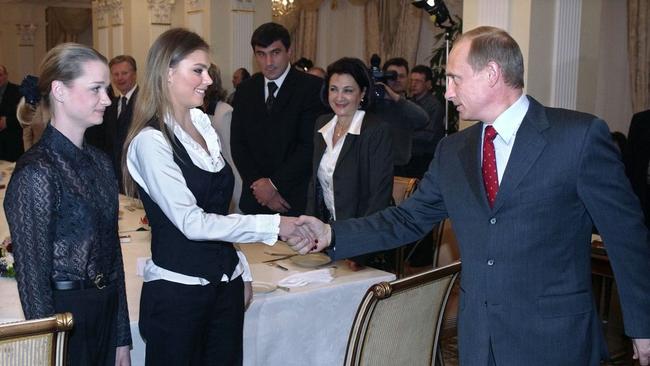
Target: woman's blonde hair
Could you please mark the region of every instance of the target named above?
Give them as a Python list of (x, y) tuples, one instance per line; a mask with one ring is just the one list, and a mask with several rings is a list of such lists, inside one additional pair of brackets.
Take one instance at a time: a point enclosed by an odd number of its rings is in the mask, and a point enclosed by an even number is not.
[[(172, 28), (159, 36), (152, 45), (147, 56), (143, 80), (134, 108), (132, 123), (123, 146), (121, 168), (123, 172), (123, 181), (126, 195), (136, 196), (137, 188), (128, 171), (126, 163), (128, 148), (131, 142), (139, 132), (149, 125), (157, 128), (165, 133), (165, 117), (173, 115), (172, 107), (168, 82), (169, 69), (177, 66), (179, 62), (196, 50), (202, 50), (209, 51), (209, 46), (199, 35), (184, 28)], [(167, 133), (163, 134), (171, 147), (172, 142), (171, 138)]]

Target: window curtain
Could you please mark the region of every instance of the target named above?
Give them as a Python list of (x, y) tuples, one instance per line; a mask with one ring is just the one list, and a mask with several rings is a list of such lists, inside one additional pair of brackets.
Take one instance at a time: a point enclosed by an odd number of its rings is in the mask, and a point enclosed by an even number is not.
[(274, 17), (273, 20), (285, 26), (290, 31), (292, 42), (293, 52), (291, 61), (294, 62), (303, 56), (313, 61), (316, 57), (317, 43), (318, 19), (318, 10), (324, 0), (296, 0), (296, 9), (290, 13), (281, 17)]
[(83, 8), (75, 8), (47, 7), (46, 12), (47, 25), (46, 32), (46, 46), (48, 50), (61, 43), (66, 42), (76, 42), (80, 33), (92, 26), (92, 18), (91, 9)]
[(367, 0), (365, 16), (366, 28), (366, 55), (368, 60), (373, 53), (379, 54), (383, 61), (396, 57), (403, 57), (408, 61), (410, 66), (415, 66), (423, 11), (411, 5), (411, 0)]
[(636, 113), (650, 108), (650, 5), (647, 0), (628, 0), (628, 51), (632, 98), (633, 111)]
[[(384, 61), (393, 57), (403, 57), (411, 64), (415, 66), (423, 11), (411, 5), (411, 0), (331, 0), (328, 5), (335, 10), (339, 1), (347, 1), (354, 5), (365, 5), (365, 53), (367, 62), (373, 53), (379, 54)], [(296, 0), (296, 10), (281, 17), (274, 17), (274, 21), (284, 25), (290, 32), (293, 42), (293, 62), (303, 56), (311, 60), (316, 60), (318, 29), (318, 10), (325, 0)]]

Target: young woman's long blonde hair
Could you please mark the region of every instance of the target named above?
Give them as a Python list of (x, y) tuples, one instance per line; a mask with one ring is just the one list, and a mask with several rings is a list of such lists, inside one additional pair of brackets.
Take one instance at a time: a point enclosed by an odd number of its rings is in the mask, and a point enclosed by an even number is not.
[[(137, 187), (129, 173), (126, 164), (128, 148), (131, 142), (139, 132), (149, 125), (156, 127), (161, 131), (165, 132), (165, 117), (173, 114), (168, 82), (169, 69), (176, 67), (179, 62), (196, 50), (202, 50), (209, 51), (209, 46), (199, 35), (184, 28), (173, 28), (160, 35), (150, 48), (146, 61), (143, 80), (134, 108), (133, 119), (123, 147), (121, 167), (123, 174), (125, 193), (130, 196), (137, 196)], [(171, 138), (168, 134), (163, 134), (171, 147)]]

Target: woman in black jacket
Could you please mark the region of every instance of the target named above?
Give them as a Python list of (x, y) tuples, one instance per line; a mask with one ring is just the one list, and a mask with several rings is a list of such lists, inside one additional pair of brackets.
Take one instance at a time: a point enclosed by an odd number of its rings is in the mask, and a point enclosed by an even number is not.
[(323, 115), (317, 119), (315, 126), (312, 178), (310, 186), (307, 207), (307, 214), (314, 215), (326, 222), (336, 220), (366, 216), (387, 207), (391, 202), (393, 178), (392, 142), (388, 126), (375, 115), (368, 114), (364, 110), (370, 105), (373, 92), (373, 86), (365, 64), (361, 60), (354, 58), (343, 58), (328, 66), (325, 82), (321, 97), (330, 107), (335, 114)]

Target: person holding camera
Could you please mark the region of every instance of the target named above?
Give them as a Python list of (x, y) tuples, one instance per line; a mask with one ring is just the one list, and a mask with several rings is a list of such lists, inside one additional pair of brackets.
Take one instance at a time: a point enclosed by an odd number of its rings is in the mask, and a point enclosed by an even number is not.
[(401, 167), (407, 164), (411, 158), (412, 138), (414, 131), (423, 129), (427, 126), (429, 118), (426, 112), (414, 102), (407, 100), (405, 96), (408, 73), (408, 62), (402, 58), (389, 59), (384, 65), (382, 72), (377, 69), (381, 59), (373, 56), (371, 60), (371, 73), (376, 89), (375, 94), (376, 100), (369, 113), (380, 115), (390, 128), (393, 141), (393, 160), (395, 168), (395, 175), (400, 175)]

